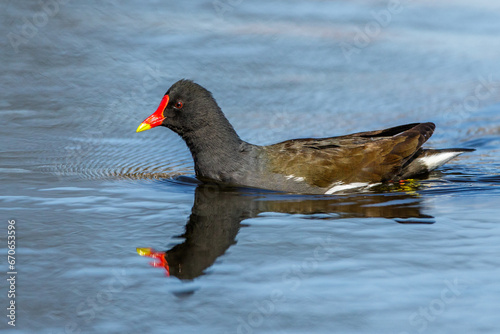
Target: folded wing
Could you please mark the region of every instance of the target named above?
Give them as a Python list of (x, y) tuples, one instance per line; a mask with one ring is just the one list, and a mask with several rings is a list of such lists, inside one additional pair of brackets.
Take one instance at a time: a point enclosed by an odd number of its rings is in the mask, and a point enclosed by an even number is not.
[(387, 181), (401, 178), (402, 174), (410, 171), (405, 169), (409, 163), (415, 161), (415, 156), (422, 152), (421, 147), (431, 136), (435, 128), (434, 123), (414, 123), (382, 130), (357, 133), (344, 136), (318, 139), (300, 139), (290, 140), (266, 147), (272, 171), (281, 174), (298, 178), (314, 186), (326, 188), (335, 183), (370, 183)]

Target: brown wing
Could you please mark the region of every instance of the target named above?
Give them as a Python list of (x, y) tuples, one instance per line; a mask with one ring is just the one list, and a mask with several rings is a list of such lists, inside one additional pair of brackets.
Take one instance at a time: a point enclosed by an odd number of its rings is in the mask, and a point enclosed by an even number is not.
[(265, 147), (273, 172), (303, 178), (311, 185), (325, 188), (336, 182), (350, 183), (355, 182), (378, 182), (390, 180), (396, 178), (406, 163), (432, 135), (435, 127), (434, 123), (415, 123), (382, 130), (357, 133), (345, 136), (317, 139), (294, 139)]

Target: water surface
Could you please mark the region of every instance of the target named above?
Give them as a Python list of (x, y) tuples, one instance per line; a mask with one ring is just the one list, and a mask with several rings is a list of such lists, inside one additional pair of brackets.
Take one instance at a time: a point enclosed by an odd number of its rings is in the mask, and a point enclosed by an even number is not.
[[(0, 16), (2, 73), (0, 111), (2, 119), (0, 162), (2, 242), (5, 246), (7, 219), (17, 220), (17, 332), (28, 333), (195, 333), (420, 333), (424, 332), (497, 333), (499, 329), (500, 207), (500, 82), (498, 5), (493, 2), (401, 1), (401, 8), (388, 14), (387, 1), (314, 1), (298, 0), (284, 3), (276, 1), (221, 1), (223, 10), (209, 1), (172, 2), (61, 2), (49, 11), (39, 2), (8, 2)], [(137, 125), (155, 110), (167, 88), (181, 77), (193, 79), (210, 90), (242, 138), (255, 144), (269, 144), (294, 137), (326, 137), (420, 121), (434, 121), (438, 127), (427, 147), (466, 147), (477, 148), (416, 183), (389, 186), (370, 193), (339, 196), (306, 196), (199, 185), (194, 178), (191, 156), (181, 139), (164, 128), (136, 134)], [(156, 260), (137, 255), (138, 246), (166, 254), (168, 271)], [(10, 33), (22, 37), (18, 46), (8, 37)], [(38, 25), (29, 32), (26, 21)], [(4, 318), (0, 328), (9, 328)]]

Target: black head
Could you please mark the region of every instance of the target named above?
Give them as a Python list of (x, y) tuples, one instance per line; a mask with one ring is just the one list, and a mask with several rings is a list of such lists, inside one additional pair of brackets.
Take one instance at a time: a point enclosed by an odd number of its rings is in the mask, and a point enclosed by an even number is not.
[(150, 116), (137, 128), (137, 133), (161, 125), (169, 128), (182, 136), (187, 133), (199, 130), (208, 126), (213, 126), (225, 119), (223, 114), (212, 95), (208, 90), (190, 80), (180, 80), (171, 86), (164, 96), (156, 112)]

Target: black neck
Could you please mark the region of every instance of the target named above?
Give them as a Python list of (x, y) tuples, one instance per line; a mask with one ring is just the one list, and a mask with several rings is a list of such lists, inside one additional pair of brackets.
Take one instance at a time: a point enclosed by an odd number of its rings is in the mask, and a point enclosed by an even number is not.
[(230, 182), (226, 179), (228, 174), (237, 170), (243, 165), (241, 150), (242, 146), (245, 142), (241, 140), (229, 121), (223, 116), (216, 122), (212, 122), (201, 128), (181, 134), (190, 150), (194, 160), (196, 175), (202, 179), (206, 178), (224, 182)]

